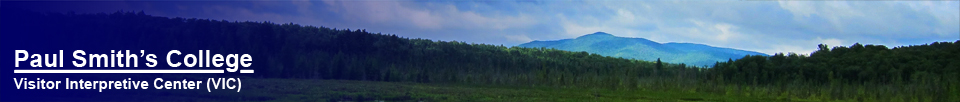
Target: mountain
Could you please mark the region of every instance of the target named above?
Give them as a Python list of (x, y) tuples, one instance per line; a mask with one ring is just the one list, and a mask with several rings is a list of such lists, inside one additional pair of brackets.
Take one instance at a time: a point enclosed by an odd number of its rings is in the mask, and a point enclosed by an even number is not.
[(676, 63), (684, 63), (689, 65), (704, 66), (711, 66), (718, 61), (726, 61), (729, 59), (738, 59), (748, 55), (760, 55), (767, 56), (767, 54), (757, 52), (726, 48), (715, 47), (707, 45), (691, 43), (660, 43), (641, 38), (635, 38), (619, 37), (603, 32), (598, 32), (586, 35), (571, 39), (565, 39), (553, 41), (533, 41), (528, 43), (520, 44), (519, 47), (540, 48), (538, 47), (555, 48), (560, 50), (575, 51), (584, 51), (601, 55), (628, 58), (651, 61), (656, 61), (659, 57), (663, 62)]

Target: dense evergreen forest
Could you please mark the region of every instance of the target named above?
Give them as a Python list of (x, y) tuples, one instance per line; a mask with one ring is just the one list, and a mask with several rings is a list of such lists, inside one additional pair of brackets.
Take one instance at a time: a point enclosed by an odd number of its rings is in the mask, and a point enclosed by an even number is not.
[[(11, 9), (3, 9), (3, 33), (9, 37), (31, 38), (4, 42), (6, 47), (34, 49), (86, 49), (163, 51), (177, 49), (182, 51), (199, 50), (210, 50), (216, 53), (246, 53), (257, 57), (253, 68), (257, 70), (257, 74), (242, 74), (252, 77), (275, 78), (358, 80), (398, 82), (441, 83), (522, 87), (592, 88), (622, 90), (653, 90), (713, 93), (731, 95), (795, 98), (823, 100), (894, 101), (956, 101), (960, 99), (960, 42), (935, 42), (930, 44), (889, 48), (882, 45), (865, 45), (857, 44), (847, 47), (832, 47), (819, 45), (820, 49), (808, 56), (795, 54), (776, 54), (772, 56), (746, 56), (738, 60), (719, 62), (712, 68), (610, 57), (584, 52), (574, 52), (543, 48), (527, 48), (469, 43), (458, 41), (440, 41), (416, 38), (406, 38), (391, 34), (375, 33), (360, 29), (342, 29), (283, 23), (214, 20), (190, 18), (174, 18), (151, 16), (141, 12), (124, 12), (89, 14), (61, 13), (40, 13)], [(17, 45), (10, 42), (31, 42), (40, 37), (49, 41), (73, 42), (68, 44), (55, 44), (56, 48)]]

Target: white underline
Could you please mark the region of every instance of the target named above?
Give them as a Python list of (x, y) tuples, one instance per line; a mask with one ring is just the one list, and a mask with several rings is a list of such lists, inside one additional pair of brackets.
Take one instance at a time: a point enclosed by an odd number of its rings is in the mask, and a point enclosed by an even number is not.
[[(92, 70), (43, 70), (18, 69), (14, 69), (14, 73), (224, 73), (225, 71), (221, 69), (217, 70), (209, 70), (189, 69), (167, 70), (104, 70), (100, 69)], [(250, 74), (254, 71), (250, 70)], [(241, 72), (245, 72), (242, 69)]]
[(240, 73), (254, 73), (254, 70), (240, 70)]

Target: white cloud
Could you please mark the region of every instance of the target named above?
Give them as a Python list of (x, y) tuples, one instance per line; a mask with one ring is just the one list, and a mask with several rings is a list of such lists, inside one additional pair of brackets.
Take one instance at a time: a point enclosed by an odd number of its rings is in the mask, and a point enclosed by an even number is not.
[(519, 42), (527, 42), (534, 41), (526, 35), (520, 34), (516, 34), (518, 35), (507, 35), (505, 36), (507, 39)]
[(857, 6), (861, 8), (851, 7), (850, 3), (845, 1), (780, 1), (778, 2), (782, 9), (789, 11), (794, 15), (794, 19), (797, 22), (811, 22), (810, 19), (821, 18), (827, 20), (831, 26), (829, 30), (839, 33), (843, 33), (847, 31), (846, 28), (846, 24), (857, 23), (861, 22), (851, 22), (851, 21), (864, 18), (866, 15), (864, 14), (865, 10), (861, 10), (868, 7), (861, 6)]
[(849, 46), (842, 40), (834, 38), (825, 38), (817, 37), (816, 39), (806, 40), (794, 40), (788, 41), (792, 43), (773, 43), (765, 45), (766, 46), (761, 49), (754, 50), (759, 52), (768, 54), (783, 53), (809, 54), (817, 50), (817, 44), (825, 44), (832, 47), (839, 46)]
[(808, 54), (816, 50), (809, 47), (804, 47), (796, 45), (782, 44), (778, 45), (773, 45), (772, 48), (761, 50), (759, 50), (759, 52), (768, 54), (772, 55), (778, 53), (782, 53), (786, 54), (790, 53), (803, 54)]
[(626, 24), (635, 24), (637, 19), (635, 15), (630, 11), (622, 9), (618, 9), (617, 11), (617, 15), (614, 18), (614, 20), (618, 21), (619, 23)]
[(791, 12), (795, 17), (796, 18), (811, 17), (809, 16), (815, 14), (818, 12), (815, 7), (813, 7), (812, 1), (779, 1), (778, 3), (782, 8)]
[(842, 44), (844, 44), (842, 40), (837, 39), (833, 38), (823, 39), (819, 37), (817, 37), (816, 41), (820, 43), (818, 44), (825, 44), (829, 46), (847, 46)]
[(739, 33), (730, 30), (736, 27), (735, 26), (727, 24), (717, 24), (713, 26), (715, 27), (714, 28), (720, 31), (720, 35), (719, 33), (715, 38), (718, 40), (722, 41), (726, 41), (737, 34)]
[(934, 23), (938, 23), (942, 26), (936, 26), (932, 32), (941, 36), (951, 35), (951, 30), (956, 32), (956, 28), (960, 28), (960, 23), (955, 23), (960, 21), (960, 13), (960, 9), (957, 9), (959, 5), (950, 5), (953, 4), (957, 4), (956, 1), (952, 2), (944, 1), (919, 1), (917, 2), (904, 3), (908, 6), (913, 10), (917, 12), (921, 12), (929, 14), (933, 14), (932, 16), (938, 21)]

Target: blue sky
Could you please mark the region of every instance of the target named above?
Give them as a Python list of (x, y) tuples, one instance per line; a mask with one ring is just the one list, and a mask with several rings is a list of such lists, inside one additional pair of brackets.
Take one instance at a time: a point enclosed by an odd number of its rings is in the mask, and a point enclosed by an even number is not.
[(490, 0), (472, 1), (437, 1), (429, 0), (407, 1), (385, 0), (337, 1), (302, 1), (298, 0), (270, 1), (225, 1), (147, 1), (63, 2), (27, 2), (13, 3), (5, 2), (2, 6), (17, 6), (43, 11), (75, 11), (80, 13), (126, 11), (144, 11), (148, 14), (159, 16), (197, 18), (238, 21), (269, 21), (277, 23), (291, 23), (339, 28), (362, 29), (372, 32), (390, 33), (406, 37), (512, 46), (536, 40), (555, 40), (571, 38), (600, 31), (619, 36), (644, 38), (663, 43), (673, 42), (699, 43), (714, 46), (750, 50), (770, 54), (781, 52), (794, 52), (800, 54), (808, 54), (816, 49), (818, 44), (849, 46), (856, 43), (885, 45), (889, 47), (930, 43), (936, 41), (955, 41), (960, 39), (960, 2), (956, 1), (702, 1), (694, 0), (672, 1), (630, 1), (622, 0), (576, 1), (547, 1), (533, 0), (511, 1)]

